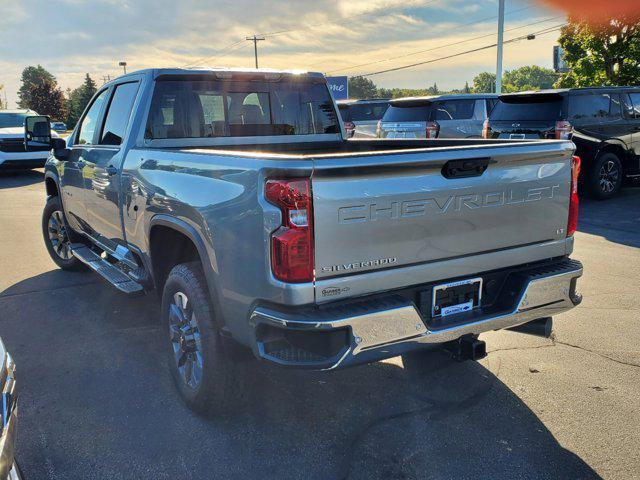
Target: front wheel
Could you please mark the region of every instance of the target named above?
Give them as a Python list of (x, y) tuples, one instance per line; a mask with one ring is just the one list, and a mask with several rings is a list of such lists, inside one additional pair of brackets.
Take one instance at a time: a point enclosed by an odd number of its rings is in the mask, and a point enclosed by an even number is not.
[(588, 187), (591, 194), (595, 199), (604, 200), (614, 197), (619, 191), (622, 185), (623, 177), (623, 169), (620, 159), (614, 153), (604, 153), (597, 158), (591, 171), (588, 178)]
[(164, 286), (162, 301), (163, 334), (166, 339), (169, 367), (176, 385), (182, 398), (189, 407), (200, 414), (222, 413), (238, 406), (245, 393), (245, 387), (250, 363), (245, 359), (235, 357), (230, 351), (232, 347), (220, 334), (200, 264), (195, 262), (176, 265), (171, 271)]
[(43, 236), (46, 248), (52, 259), (61, 269), (71, 271), (84, 269), (84, 264), (71, 254), (71, 244), (74, 233), (70, 228), (67, 223), (60, 200), (58, 196), (53, 196), (48, 199), (43, 211), (42, 226)]

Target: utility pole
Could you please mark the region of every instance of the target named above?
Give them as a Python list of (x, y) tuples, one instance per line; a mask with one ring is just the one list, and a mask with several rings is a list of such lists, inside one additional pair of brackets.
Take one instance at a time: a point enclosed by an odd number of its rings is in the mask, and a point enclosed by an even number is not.
[(262, 36), (258, 36), (254, 35), (251, 37), (246, 37), (245, 40), (249, 41), (253, 41), (254, 45), (255, 64), (255, 68), (258, 69), (258, 63), (257, 42), (260, 41), (264, 41), (266, 37)]
[(503, 61), (503, 53), (504, 31), (505, 2), (505, 0), (499, 0), (498, 32), (497, 47), (497, 56), (496, 79), (496, 93), (501, 95), (502, 91), (502, 83)]

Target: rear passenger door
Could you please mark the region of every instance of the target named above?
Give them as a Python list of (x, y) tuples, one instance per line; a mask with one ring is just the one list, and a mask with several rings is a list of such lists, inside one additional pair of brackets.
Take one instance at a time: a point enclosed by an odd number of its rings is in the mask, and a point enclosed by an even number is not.
[[(440, 125), (439, 138), (460, 138), (481, 137), (483, 119), (482, 121), (476, 111), (476, 101), (472, 99), (462, 99), (458, 100), (448, 100), (436, 102), (433, 109), (432, 119)], [(484, 105), (479, 102), (481, 108), (484, 110)]]
[(82, 231), (88, 231), (86, 200), (87, 185), (91, 182), (92, 171), (87, 166), (87, 162), (91, 154), (91, 148), (93, 144), (97, 126), (105, 106), (108, 93), (106, 88), (96, 95), (80, 120), (78, 127), (70, 142), (71, 146), (69, 158), (64, 163), (64, 170), (60, 180), (64, 206), (68, 221), (75, 230)]
[(631, 167), (628, 171), (629, 174), (635, 175), (640, 174), (640, 92), (626, 92), (621, 95), (623, 110), (628, 123), (626, 134), (629, 139), (627, 145), (629, 149), (629, 155), (631, 162)]
[(120, 213), (120, 197), (121, 191), (120, 174), (127, 129), (135, 100), (138, 92), (139, 82), (128, 80), (110, 87), (108, 96), (109, 100), (96, 130), (92, 145), (87, 147), (88, 153), (85, 160), (86, 164), (85, 168), (90, 172), (90, 182), (86, 182), (85, 200), (87, 212), (86, 217), (89, 233), (109, 248), (115, 249), (117, 243), (123, 239), (122, 223)]

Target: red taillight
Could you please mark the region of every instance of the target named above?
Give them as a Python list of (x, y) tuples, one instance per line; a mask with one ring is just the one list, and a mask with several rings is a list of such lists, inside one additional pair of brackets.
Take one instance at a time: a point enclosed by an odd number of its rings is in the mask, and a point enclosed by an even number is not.
[(572, 124), (567, 121), (557, 121), (555, 129), (555, 139), (564, 139), (566, 140), (571, 139), (573, 130)]
[(312, 199), (310, 179), (306, 178), (297, 179), (268, 180), (265, 187), (265, 195), (268, 201), (281, 208), (282, 216), (282, 226), (271, 235), (271, 256), (272, 272), (277, 279), (287, 282), (298, 283), (314, 281), (314, 252), (312, 222)]
[(437, 138), (438, 136), (440, 127), (438, 123), (434, 121), (429, 121), (431, 122), (427, 122), (426, 129), (426, 138)]
[(572, 236), (577, 229), (578, 222), (579, 208), (578, 186), (578, 182), (581, 166), (581, 160), (578, 156), (574, 156), (572, 162), (571, 190), (570, 195), (569, 214), (567, 228), (567, 236)]
[(488, 118), (484, 121), (482, 133), (482, 138), (487, 139), (489, 139), (491, 135), (491, 131), (490, 122)]
[(344, 122), (345, 129), (347, 134), (347, 137), (350, 138), (354, 136), (356, 127), (354, 123), (349, 121), (348, 122)]

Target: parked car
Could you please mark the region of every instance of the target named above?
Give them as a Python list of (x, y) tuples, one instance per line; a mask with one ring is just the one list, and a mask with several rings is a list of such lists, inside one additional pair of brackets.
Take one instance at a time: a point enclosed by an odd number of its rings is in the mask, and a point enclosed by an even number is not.
[(0, 366), (0, 389), (2, 397), (2, 408), (0, 416), (0, 479), (5, 480), (21, 480), (22, 476), (15, 459), (16, 438), (17, 428), (17, 397), (15, 375), (15, 365), (11, 356), (7, 351), (1, 339), (0, 340), (0, 361), (2, 362)]
[(563, 89), (502, 95), (485, 125), (483, 136), (487, 138), (538, 139), (571, 139), (577, 147), (577, 154), (582, 161), (581, 183), (586, 191), (596, 198), (603, 199), (611, 198), (619, 192), (625, 178), (640, 177), (640, 87), (606, 87), (598, 88)]
[(52, 122), (52, 124), (51, 125), (53, 130), (60, 133), (63, 133), (67, 131), (67, 127), (65, 123), (63, 122)]
[(356, 138), (374, 138), (378, 135), (376, 133), (378, 121), (381, 120), (389, 105), (389, 99), (367, 99), (365, 100), (341, 100), (337, 102), (340, 113), (348, 136)]
[(444, 95), (425, 97), (410, 97), (391, 100), (389, 109), (385, 113), (378, 126), (377, 136), (381, 138), (481, 138), (483, 123), (497, 100), (497, 95), (491, 94), (461, 94), (459, 95)]
[[(23, 110), (0, 110), (0, 170), (28, 169), (43, 167), (49, 154), (49, 146), (35, 148), (31, 151), (26, 151), (24, 143), (25, 123), (25, 118), (39, 114), (31, 110), (25, 109)], [(52, 130), (51, 135), (56, 138), (58, 134)]]
[[(52, 139), (53, 152), (45, 168), (46, 203), (42, 221), (44, 243), (53, 261), (63, 269), (91, 268), (123, 294), (161, 291), (161, 318), (166, 352), (173, 378), (186, 404), (198, 411), (232, 408), (250, 381), (254, 362), (239, 354), (243, 347), (261, 361), (288, 367), (329, 370), (445, 346), (461, 359), (478, 359), (487, 354), (479, 333), (507, 328), (550, 335), (551, 316), (571, 309), (580, 302), (575, 283), (582, 274), (582, 265), (570, 259), (577, 219), (576, 171), (579, 166), (571, 141), (519, 142), (496, 140), (348, 140), (322, 74), (263, 71), (159, 69), (129, 73), (99, 88), (68, 140)], [(46, 124), (47, 118), (36, 117), (26, 125)]]

